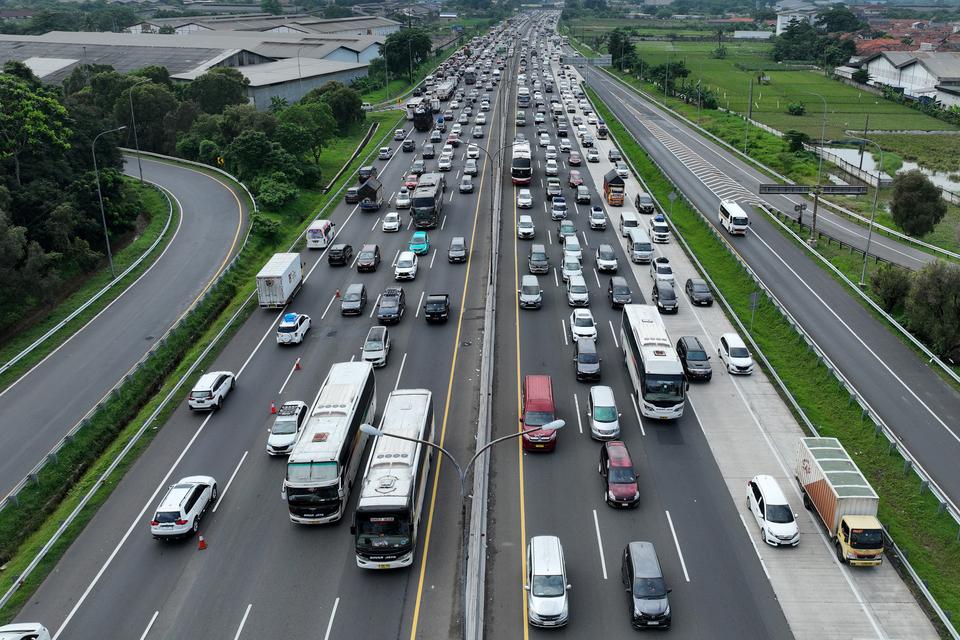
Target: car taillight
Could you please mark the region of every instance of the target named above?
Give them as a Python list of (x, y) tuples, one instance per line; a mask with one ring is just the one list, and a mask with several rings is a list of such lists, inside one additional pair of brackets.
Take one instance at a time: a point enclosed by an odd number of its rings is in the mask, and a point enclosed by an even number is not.
[(175, 524), (181, 526), (188, 524), (188, 521), (183, 519), (179, 519), (175, 521)]
[(150, 526), (154, 527), (159, 525), (159, 521), (153, 520), (150, 522)]

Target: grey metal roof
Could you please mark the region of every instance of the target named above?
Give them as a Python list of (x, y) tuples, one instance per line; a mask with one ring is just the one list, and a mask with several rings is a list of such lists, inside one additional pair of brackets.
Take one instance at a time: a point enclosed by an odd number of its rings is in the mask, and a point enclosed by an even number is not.
[(176, 29), (187, 25), (195, 25), (217, 31), (262, 31), (283, 27), (299, 29), (305, 32), (330, 33), (394, 26), (400, 27), (401, 23), (385, 18), (373, 16), (362, 16), (333, 19), (321, 19), (305, 14), (290, 14), (277, 16), (258, 15), (250, 16), (202, 16), (145, 20), (144, 23), (156, 26), (169, 26)]
[[(307, 58), (299, 59), (289, 58), (283, 60), (261, 64), (236, 67), (250, 82), (251, 87), (265, 86), (284, 83), (296, 80), (300, 78), (304, 79), (324, 76), (352, 69), (365, 68), (367, 64), (352, 62), (345, 62)], [(172, 76), (179, 79), (193, 79), (187, 74)]]

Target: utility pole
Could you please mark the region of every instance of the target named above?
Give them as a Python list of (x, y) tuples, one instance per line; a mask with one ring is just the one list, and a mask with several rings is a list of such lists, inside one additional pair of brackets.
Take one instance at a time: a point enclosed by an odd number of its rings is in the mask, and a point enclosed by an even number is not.
[(752, 97), (753, 93), (753, 78), (751, 74), (749, 88), (747, 111), (745, 120), (744, 139), (744, 154), (747, 154), (748, 146), (748, 137), (750, 122), (752, 118), (752, 109), (753, 101)]

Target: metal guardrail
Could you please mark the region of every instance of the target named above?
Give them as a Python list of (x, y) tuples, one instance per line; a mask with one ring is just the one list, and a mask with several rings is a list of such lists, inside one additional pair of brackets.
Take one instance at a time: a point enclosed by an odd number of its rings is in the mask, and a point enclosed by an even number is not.
[[(0, 598), (0, 609), (7, 605), (10, 599), (24, 584), (26, 580), (58, 542), (66, 530), (70, 527), (99, 489), (105, 485), (110, 475), (119, 465), (166, 407), (204, 359), (220, 341), (256, 294), (254, 289), (205, 348), (127, 443), (67, 517), (38, 552), (21, 574), (17, 576), (10, 588)], [(339, 196), (350, 182), (345, 180), (336, 193), (317, 214), (314, 219), (320, 218), (327, 209), (339, 202)], [(234, 267), (243, 247), (204, 295), (204, 300), (216, 283)], [(305, 236), (306, 227), (291, 244), (288, 250), (293, 250)], [(244, 247), (249, 237), (249, 228), (243, 244)], [(366, 157), (371, 158), (376, 151), (372, 150)], [(196, 303), (190, 311), (196, 310)], [(0, 508), (9, 502), (5, 500)], [(231, 177), (238, 184), (243, 185)]]
[[(923, 470), (900, 440), (863, 398), (852, 383), (842, 374), (816, 342), (795, 319), (772, 291), (742, 258), (709, 220), (670, 177), (664, 168), (650, 155), (650, 160), (655, 164), (663, 176), (673, 185), (674, 189), (701, 218), (706, 226), (736, 260), (776, 308), (850, 396), (851, 403), (855, 402), (862, 408), (861, 417), (864, 421), (867, 417), (874, 423), (876, 433), (885, 437), (890, 444), (891, 451), (896, 450), (905, 460), (905, 473), (912, 469), (920, 480), (920, 490), (930, 489), (942, 506), (960, 526), (960, 512)], [(670, 224), (691, 260), (714, 291), (741, 334), (745, 336), (767, 370), (774, 379), (781, 392), (811, 434), (819, 435), (817, 429), (751, 335), (684, 238), (670, 219), (669, 215), (633, 165), (628, 155), (624, 153), (624, 157), (637, 179), (642, 183)], [(960, 640), (960, 634), (954, 626), (950, 617), (940, 606), (909, 562), (907, 555), (896, 544), (885, 529), (886, 535), (904, 567), (940, 621), (955, 640)], [(624, 127), (627, 133), (641, 149), (642, 144)], [(616, 142), (616, 136), (610, 131), (611, 138)]]
[(150, 186), (159, 191), (168, 201), (168, 211), (167, 220), (163, 228), (154, 242), (133, 262), (122, 272), (72, 312), (23, 350), (0, 367), (0, 374), (4, 373), (36, 349), (81, 314), (138, 267), (159, 245), (168, 231), (173, 214), (172, 203), (167, 195), (154, 184), (150, 182)]

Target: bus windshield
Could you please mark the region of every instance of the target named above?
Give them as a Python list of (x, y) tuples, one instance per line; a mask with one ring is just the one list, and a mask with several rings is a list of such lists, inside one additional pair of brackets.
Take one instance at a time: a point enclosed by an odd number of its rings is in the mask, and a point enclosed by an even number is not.
[(287, 469), (287, 480), (292, 483), (321, 482), (331, 482), (338, 479), (337, 463), (333, 461), (327, 461), (319, 462), (289, 463)]
[(358, 514), (356, 522), (356, 544), (358, 549), (371, 551), (394, 550), (411, 546), (411, 526), (409, 521), (399, 515), (382, 515)]
[(671, 404), (675, 404), (683, 401), (684, 395), (684, 384), (681, 376), (671, 375), (655, 375), (647, 374), (644, 380), (644, 399), (655, 404), (660, 403)]

